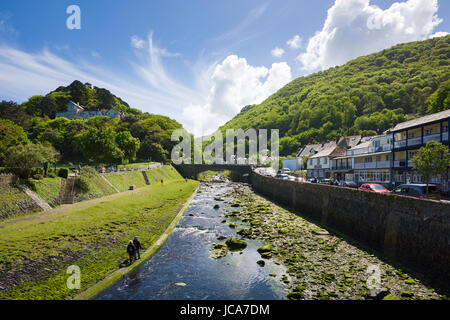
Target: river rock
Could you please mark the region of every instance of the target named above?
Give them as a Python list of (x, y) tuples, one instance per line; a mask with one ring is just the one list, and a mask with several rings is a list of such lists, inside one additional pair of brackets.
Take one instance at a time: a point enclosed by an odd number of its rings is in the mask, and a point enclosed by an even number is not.
[(248, 228), (244, 228), (239, 230), (238, 229), (237, 234), (238, 234), (242, 236), (247, 236), (251, 235), (251, 230)]
[(231, 251), (239, 251), (244, 249), (247, 247), (247, 243), (244, 241), (234, 238), (228, 238), (225, 243)]
[(273, 247), (271, 244), (266, 244), (268, 245), (265, 245), (257, 249), (258, 253), (262, 254), (263, 253), (267, 253), (272, 251)]
[(257, 261), (257, 264), (262, 267), (266, 266), (265, 265), (265, 261), (264, 260), (261, 260)]
[(213, 243), (211, 246), (210, 253), (210, 257), (214, 259), (219, 259), (226, 256), (228, 253), (228, 246), (222, 243)]
[(385, 288), (374, 288), (376, 289), (371, 289), (367, 291), (366, 295), (366, 299), (375, 300), (381, 300), (388, 295), (389, 295), (389, 290)]

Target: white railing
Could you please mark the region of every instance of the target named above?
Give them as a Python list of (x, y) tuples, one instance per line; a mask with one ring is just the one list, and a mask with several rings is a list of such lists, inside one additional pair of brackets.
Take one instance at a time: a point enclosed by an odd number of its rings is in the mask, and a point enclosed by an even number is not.
[(435, 134), (431, 135), (425, 136), (423, 138), (424, 145), (425, 144), (431, 141), (440, 141), (440, 134)]
[(375, 153), (389, 151), (391, 150), (391, 146), (390, 144), (388, 145), (384, 145), (377, 147), (369, 147), (368, 152), (371, 153)]
[(399, 161), (394, 161), (394, 167), (405, 167), (406, 165), (406, 160), (397, 160)]
[(380, 162), (375, 162), (359, 163), (355, 164), (354, 169), (381, 169), (390, 168), (390, 161), (378, 161)]
[(399, 148), (406, 147), (406, 140), (400, 140), (402, 141), (398, 141), (394, 142), (394, 146), (395, 148)]
[(377, 168), (390, 168), (391, 163), (389, 162), (391, 161), (379, 161), (381, 162), (377, 162)]
[(413, 146), (422, 144), (422, 138), (420, 137), (416, 138), (414, 138), (408, 139), (408, 146)]
[(354, 166), (355, 169), (365, 169), (365, 164), (363, 163), (355, 163)]

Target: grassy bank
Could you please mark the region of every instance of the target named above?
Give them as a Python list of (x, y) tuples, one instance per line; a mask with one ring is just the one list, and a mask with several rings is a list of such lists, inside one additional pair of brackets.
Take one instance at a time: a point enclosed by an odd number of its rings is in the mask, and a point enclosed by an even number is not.
[(53, 178), (44, 178), (40, 180), (31, 180), (29, 184), (33, 185), (32, 189), (44, 200), (53, 207), (59, 205), (58, 200), (61, 187), (61, 182), (62, 178), (58, 177)]
[(134, 172), (118, 173), (108, 174), (104, 177), (115, 186), (118, 190), (122, 192), (128, 190), (130, 186), (134, 186), (136, 188), (140, 188), (146, 186), (146, 184), (142, 172), (138, 171)]
[[(119, 269), (119, 265), (127, 258), (125, 250), (127, 242), (135, 236), (139, 237), (145, 248), (149, 248), (164, 232), (197, 186), (198, 182), (176, 179), (161, 184), (155, 184), (130, 193), (126, 193), (100, 199), (92, 205), (79, 207), (74, 206), (53, 215), (43, 215), (36, 219), (5, 225), (0, 231), (0, 288), (0, 299), (64, 299), (71, 298), (90, 287)], [(78, 265), (81, 270), (81, 290), (69, 290), (66, 285), (67, 277), (66, 268), (71, 265)]]

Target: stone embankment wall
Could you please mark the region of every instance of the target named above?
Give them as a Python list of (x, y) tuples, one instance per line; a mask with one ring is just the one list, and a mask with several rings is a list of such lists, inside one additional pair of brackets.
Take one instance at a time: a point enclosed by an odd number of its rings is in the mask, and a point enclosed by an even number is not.
[(3, 185), (8, 185), (14, 183), (16, 179), (14, 175), (10, 174), (0, 174), (0, 186)]
[(254, 189), (258, 192), (277, 202), (289, 207), (310, 218), (343, 234), (380, 253), (387, 258), (421, 274), (449, 290), (450, 283), (450, 204), (444, 202), (425, 200), (402, 196), (378, 194), (351, 189), (315, 184), (303, 183), (266, 177), (253, 172), (251, 178)]

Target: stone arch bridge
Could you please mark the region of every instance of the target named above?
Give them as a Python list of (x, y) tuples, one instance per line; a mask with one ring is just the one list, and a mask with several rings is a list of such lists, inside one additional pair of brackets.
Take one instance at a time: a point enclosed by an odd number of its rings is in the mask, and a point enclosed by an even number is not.
[(225, 164), (182, 164), (178, 166), (182, 169), (184, 177), (189, 177), (196, 178), (198, 174), (207, 171), (223, 171), (228, 170), (237, 173), (241, 175), (247, 174), (251, 174), (252, 170), (252, 165)]

